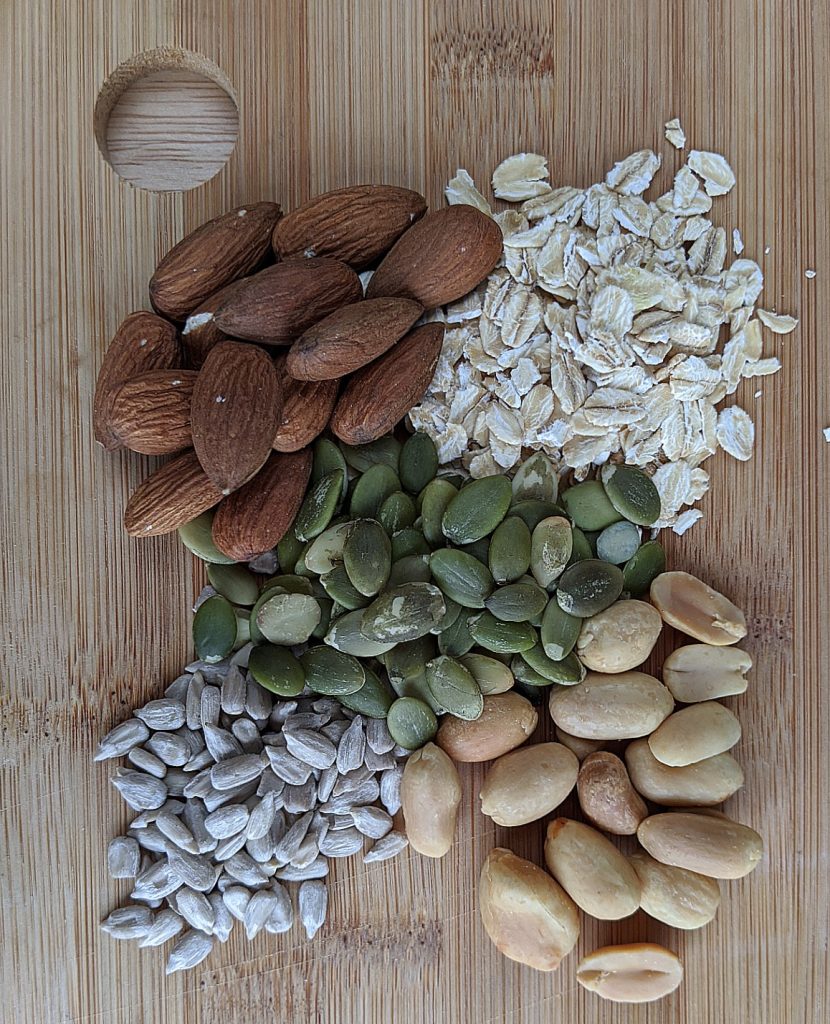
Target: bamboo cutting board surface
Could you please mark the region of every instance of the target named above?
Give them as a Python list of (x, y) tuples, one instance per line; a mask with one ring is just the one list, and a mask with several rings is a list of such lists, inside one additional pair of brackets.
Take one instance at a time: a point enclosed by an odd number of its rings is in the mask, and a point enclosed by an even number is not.
[[(0, 844), (3, 1018), (15, 1024), (257, 1024), (262, 1021), (356, 1024), (534, 1024), (545, 1021), (651, 1024), (811, 1024), (828, 1018), (828, 656), (830, 450), (820, 431), (830, 423), (826, 326), (830, 320), (828, 190), (828, 6), (808, 0), (512, 0), (297, 0), (240, 4), (225, 0), (89, 0), (83, 3), (7, 0), (0, 12), (3, 69), (0, 252), (2, 354), (4, 611)], [(162, 953), (108, 940), (97, 925), (130, 888), (106, 878), (105, 844), (126, 822), (125, 806), (107, 781), (113, 768), (90, 763), (97, 738), (170, 680), (188, 656), (192, 565), (175, 538), (131, 542), (119, 527), (126, 495), (148, 471), (148, 459), (107, 455), (93, 445), (90, 418), (93, 383), (106, 343), (124, 314), (147, 305), (146, 283), (157, 258), (186, 231), (231, 205), (273, 197), (289, 209), (316, 192), (350, 183), (385, 181), (422, 190), (436, 206), (446, 179), (462, 165), (483, 185), (500, 158), (523, 149), (548, 154), (554, 182), (587, 185), (633, 148), (656, 147), (673, 173), (680, 159), (662, 139), (663, 122), (679, 114), (692, 146), (724, 152), (736, 170), (739, 187), (714, 208), (727, 230), (740, 225), (749, 257), (759, 259), (768, 282), (761, 302), (802, 317), (796, 334), (766, 342), (784, 360), (784, 372), (738, 393), (756, 417), (759, 444), (752, 463), (713, 458), (704, 524), (671, 545), (671, 562), (721, 586), (748, 611), (754, 670), (748, 692), (735, 703), (745, 731), (738, 752), (748, 783), (728, 809), (766, 836), (767, 859), (750, 878), (727, 884), (718, 919), (701, 932), (674, 933), (641, 915), (616, 924), (585, 922), (579, 948), (646, 936), (679, 950), (687, 968), (683, 988), (653, 1007), (612, 1007), (578, 989), (572, 956), (556, 975), (537, 974), (498, 956), (479, 924), (474, 883), (485, 853), (498, 842), (539, 861), (542, 829), (496, 830), (475, 808), (479, 771), (465, 772), (465, 796), (455, 850), (439, 863), (408, 855), (389, 865), (338, 865), (333, 874), (329, 922), (311, 945), (293, 932), (248, 944), (238, 933), (194, 972), (165, 979)], [(105, 77), (131, 55), (158, 46), (185, 47), (219, 64), (239, 98), (239, 139), (227, 166), (207, 184), (186, 193), (153, 193), (126, 185), (101, 158), (93, 136), (93, 107)]]

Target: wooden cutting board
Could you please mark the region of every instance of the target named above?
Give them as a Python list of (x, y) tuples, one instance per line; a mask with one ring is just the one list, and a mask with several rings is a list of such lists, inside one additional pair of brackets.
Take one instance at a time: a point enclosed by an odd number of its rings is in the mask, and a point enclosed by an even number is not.
[[(89, 0), (83, 3), (6, 0), (0, 13), (3, 79), (0, 160), (0, 349), (2, 353), (4, 609), (0, 850), (3, 1018), (16, 1024), (248, 1024), (265, 1021), (353, 1024), (536, 1024), (543, 1021), (648, 1022), (652, 1024), (811, 1024), (828, 1018), (828, 676), (830, 449), (821, 432), (830, 422), (827, 325), (830, 320), (828, 186), (828, 8), (811, 0), (512, 0), (290, 0), (238, 3), (227, 0)], [(735, 703), (745, 732), (738, 750), (748, 783), (728, 809), (766, 835), (767, 858), (750, 878), (726, 885), (718, 919), (703, 931), (679, 935), (640, 915), (616, 924), (585, 922), (579, 951), (609, 942), (649, 938), (677, 949), (687, 966), (679, 992), (653, 1007), (614, 1008), (577, 987), (572, 956), (556, 975), (536, 974), (497, 955), (477, 920), (476, 876), (486, 852), (497, 842), (539, 860), (542, 829), (497, 830), (476, 812), (478, 771), (465, 772), (466, 793), (455, 850), (437, 864), (409, 854), (390, 865), (337, 865), (329, 922), (311, 945), (295, 930), (249, 944), (238, 934), (194, 972), (165, 979), (162, 952), (112, 942), (97, 924), (129, 891), (105, 875), (105, 843), (127, 820), (107, 767), (90, 763), (97, 738), (171, 679), (188, 654), (193, 564), (174, 538), (130, 541), (119, 527), (126, 494), (149, 470), (146, 458), (107, 455), (93, 444), (89, 415), (94, 381), (106, 343), (124, 314), (147, 305), (146, 283), (157, 258), (187, 230), (234, 204), (274, 197), (288, 209), (316, 192), (350, 183), (384, 181), (420, 189), (437, 205), (447, 177), (464, 166), (485, 186), (495, 162), (520, 149), (547, 153), (555, 182), (587, 185), (632, 149), (655, 146), (672, 174), (681, 159), (662, 139), (663, 122), (679, 114), (693, 146), (725, 152), (738, 174), (738, 186), (715, 210), (729, 231), (736, 226), (767, 277), (763, 303), (801, 316), (797, 333), (765, 344), (784, 359), (781, 375), (744, 385), (737, 396), (755, 415), (759, 443), (752, 463), (713, 458), (704, 523), (671, 547), (671, 562), (725, 588), (748, 612), (754, 669), (748, 692)], [(183, 47), (219, 64), (237, 94), (240, 136), (229, 162), (209, 183), (186, 193), (144, 192), (124, 183), (102, 159), (93, 134), (93, 109), (104, 79), (133, 54), (158, 46)], [(212, 156), (197, 148), (212, 131), (194, 114), (195, 164)]]

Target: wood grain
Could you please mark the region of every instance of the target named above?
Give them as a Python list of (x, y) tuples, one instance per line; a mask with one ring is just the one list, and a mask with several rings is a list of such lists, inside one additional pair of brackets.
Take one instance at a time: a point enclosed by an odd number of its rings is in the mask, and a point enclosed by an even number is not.
[[(828, 1017), (828, 655), (830, 452), (820, 430), (830, 424), (826, 325), (830, 319), (830, 240), (826, 195), (830, 94), (828, 9), (812, 0), (513, 1), (455, 0), (284, 0), (279, 4), (237, 4), (227, 0), (143, 0), (70, 4), (16, 0), (0, 5), (3, 117), (0, 121), (0, 267), (6, 295), (0, 308), (5, 628), (0, 763), (0, 929), (4, 1018), (17, 1024), (249, 1023), (258, 1021), (531, 1024), (549, 1020), (647, 1024), (812, 1024)], [(107, 340), (127, 311), (147, 307), (146, 283), (158, 257), (189, 228), (235, 204), (275, 197), (287, 210), (321, 189), (377, 179), (422, 190), (436, 206), (446, 177), (464, 165), (484, 183), (495, 162), (519, 148), (547, 153), (556, 180), (584, 186), (630, 149), (658, 144), (671, 174), (681, 159), (662, 142), (662, 122), (678, 114), (693, 145), (726, 152), (737, 172), (739, 187), (715, 208), (725, 227), (738, 226), (768, 278), (764, 302), (801, 315), (798, 333), (767, 344), (784, 357), (784, 373), (738, 395), (756, 411), (757, 457), (746, 465), (714, 458), (704, 525), (672, 545), (672, 562), (719, 584), (748, 610), (755, 669), (748, 692), (734, 701), (745, 730), (739, 749), (748, 784), (729, 809), (765, 833), (769, 856), (751, 877), (728, 885), (719, 918), (703, 932), (679, 935), (640, 916), (615, 924), (586, 923), (579, 948), (636, 936), (664, 942), (681, 952), (688, 976), (679, 993), (651, 1007), (614, 1009), (577, 988), (571, 959), (554, 977), (535, 974), (499, 957), (484, 935), (475, 908), (475, 877), (495, 841), (539, 859), (541, 829), (497, 830), (475, 810), (479, 770), (467, 771), (459, 839), (453, 855), (436, 864), (410, 854), (393, 865), (336, 867), (330, 921), (310, 946), (297, 933), (248, 943), (238, 935), (193, 974), (165, 979), (160, 952), (113, 943), (96, 924), (128, 891), (105, 876), (105, 843), (126, 820), (123, 804), (91, 757), (97, 737), (174, 675), (188, 653), (192, 561), (173, 538), (130, 541), (119, 527), (126, 496), (152, 465), (145, 457), (105, 454), (93, 444), (90, 416), (93, 383)], [(162, 44), (190, 49), (218, 63), (233, 84), (239, 102), (239, 141), (226, 167), (206, 185), (183, 194), (145, 192), (125, 184), (104, 162), (93, 138), (92, 113), (99, 88), (121, 60)]]

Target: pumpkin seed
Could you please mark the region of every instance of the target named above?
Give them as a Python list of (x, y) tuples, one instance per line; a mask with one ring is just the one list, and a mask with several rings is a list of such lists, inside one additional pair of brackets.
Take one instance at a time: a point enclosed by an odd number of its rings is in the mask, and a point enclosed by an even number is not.
[(585, 533), (575, 525), (572, 529), (572, 553), (568, 564), (570, 565), (582, 560), (596, 557), (596, 550), (591, 545)]
[(294, 523), (294, 533), (299, 541), (308, 542), (322, 533), (330, 523), (341, 496), (344, 477), (342, 470), (337, 470), (322, 478), (318, 483), (309, 488)]
[(584, 667), (575, 654), (571, 653), (561, 660), (556, 661), (548, 657), (545, 653), (541, 643), (522, 653), (522, 657), (533, 670), (552, 682), (562, 685), (573, 685), (580, 682), (585, 678), (586, 672)]
[(231, 603), (249, 607), (256, 603), (260, 588), (256, 577), (242, 564), (209, 564), (206, 569), (209, 582), (220, 595), (226, 597)]
[(481, 717), (484, 705), (484, 698), (472, 673), (461, 663), (448, 656), (441, 656), (425, 665), (427, 684), (436, 701), (455, 717), (470, 721)]
[(439, 473), (439, 478), (447, 481), (453, 485), (459, 491), (465, 484), (469, 482), (469, 478), (462, 474), (457, 472), (450, 472), (444, 471)]
[(339, 564), (330, 572), (321, 577), (320, 581), (329, 597), (348, 610), (352, 610), (365, 607), (369, 602), (369, 598), (361, 594), (353, 585), (350, 580), (344, 565)]
[(384, 656), (383, 660), (391, 682), (417, 677), (422, 672), (425, 664), (436, 656), (436, 641), (431, 635), (425, 635), (412, 641), (398, 644)]
[(412, 677), (395, 681), (391, 684), (398, 697), (413, 697), (424, 702), (437, 715), (444, 714), (445, 710), (441, 704), (436, 700), (429, 688), (425, 670), (423, 665), (418, 674)]
[(333, 570), (343, 559), (343, 549), (351, 526), (351, 522), (346, 522), (329, 527), (316, 537), (309, 547), (304, 556), (304, 563), (308, 570), (321, 576)]
[(472, 674), (481, 692), (484, 696), (506, 692), (514, 686), (514, 677), (510, 668), (505, 664), (492, 657), (471, 653), (460, 657), (460, 661)]
[(442, 520), (443, 533), (449, 540), (458, 545), (471, 543), (489, 535), (504, 518), (507, 513), (512, 496), (512, 487), (509, 479), (501, 474), (471, 481), (451, 500), (444, 513)]
[(260, 686), (280, 696), (291, 697), (299, 695), (305, 687), (305, 675), (300, 661), (286, 648), (265, 643), (254, 647), (251, 652), (249, 662), (249, 673)]
[(534, 582), (519, 582), (495, 589), (485, 602), (485, 607), (499, 620), (512, 622), (528, 622), (542, 614), (548, 602), (548, 594)]
[(407, 439), (402, 448), (399, 462), (401, 483), (406, 490), (417, 495), (436, 475), (439, 463), (437, 449), (431, 437), (423, 432), (417, 432)]
[(412, 582), (421, 582), (428, 583), (431, 579), (430, 560), (428, 555), (409, 555), (393, 563), (388, 582), (390, 587)]
[(382, 594), (364, 611), (361, 628), (367, 638), (381, 642), (407, 642), (425, 635), (438, 623), (446, 611), (442, 592), (432, 584), (415, 582), (403, 584), (389, 589)]
[(305, 673), (306, 685), (314, 692), (328, 696), (338, 696), (356, 692), (364, 685), (366, 677), (365, 670), (359, 661), (354, 657), (324, 645), (310, 648), (300, 656), (300, 662)]
[(618, 565), (627, 562), (637, 551), (640, 545), (640, 531), (632, 522), (620, 521), (608, 527), (600, 533), (597, 539), (597, 555), (600, 559)]
[(349, 506), (349, 513), (352, 518), (378, 518), (381, 507), (389, 496), (400, 490), (400, 482), (395, 471), (385, 464), (379, 464), (371, 467), (356, 481)]
[(444, 631), (454, 624), (461, 612), (461, 606), (444, 594), (445, 613), (442, 618), (430, 632), (437, 634)]
[(371, 597), (379, 593), (387, 583), (391, 569), (391, 543), (382, 526), (374, 520), (366, 519), (354, 522), (345, 542), (343, 553), (343, 563), (349, 579), (357, 591), (365, 596)]
[(231, 652), (237, 637), (237, 620), (233, 605), (224, 597), (216, 594), (203, 602), (195, 614), (192, 627), (193, 639), (197, 657), (206, 662), (212, 664), (219, 662)]
[(458, 489), (446, 480), (437, 477), (427, 485), (419, 496), (420, 507), (422, 522), (422, 531), (426, 540), (433, 548), (444, 544), (444, 535), (442, 529), (442, 523), (445, 512), (450, 503), (459, 493)]
[(557, 502), (559, 478), (557, 472), (548, 456), (542, 452), (537, 452), (525, 461), (516, 472), (512, 482), (513, 500), (514, 504), (526, 499), (537, 499), (553, 503)]
[(334, 602), (327, 597), (322, 597), (315, 595), (316, 599), (321, 611), (321, 620), (312, 632), (311, 636), (316, 639), (322, 640), (329, 630), (333, 620), (332, 615), (334, 608)]
[(437, 719), (435, 714), (425, 702), (413, 697), (402, 697), (394, 701), (388, 711), (387, 724), (390, 734), (397, 744), (407, 750), (416, 750), (432, 739), (437, 731)]
[(562, 573), (567, 565), (572, 553), (572, 532), (570, 523), (565, 517), (550, 517), (541, 521), (533, 531), (531, 549), (531, 572), (541, 587), (548, 589)]
[(393, 649), (395, 643), (380, 642), (367, 638), (362, 631), (363, 608), (341, 615), (331, 627), (325, 638), (325, 643), (339, 651), (360, 658), (378, 657)]
[(469, 619), (469, 631), (475, 642), (487, 650), (503, 653), (519, 653), (532, 647), (538, 640), (536, 632), (529, 624), (521, 622), (503, 622), (487, 611)]
[(390, 537), (402, 529), (411, 527), (415, 520), (417, 515), (415, 504), (411, 497), (402, 491), (395, 491), (382, 504), (378, 514), (379, 520)]
[(340, 445), (345, 459), (349, 466), (359, 473), (364, 474), (373, 466), (379, 464), (385, 464), (397, 474), (401, 449), (401, 444), (392, 435), (387, 435), (367, 444), (356, 446)]
[(215, 511), (209, 510), (187, 523), (178, 528), (178, 535), (183, 544), (195, 555), (207, 563), (218, 564), (232, 564), (236, 560), (225, 555), (217, 549), (212, 540), (212, 527)]
[(368, 667), (364, 666), (366, 681), (360, 689), (353, 693), (339, 695), (338, 700), (346, 708), (370, 718), (385, 718), (394, 700), (394, 694), (390, 686), (385, 683), (372, 671)]
[(561, 661), (573, 650), (579, 635), (582, 624), (582, 619), (563, 610), (556, 599), (551, 599), (548, 603), (543, 614), (540, 632), (541, 643), (546, 655), (554, 661)]
[(338, 470), (343, 470), (343, 483), (341, 491), (341, 502), (346, 498), (348, 486), (348, 476), (347, 463), (341, 449), (332, 440), (325, 438), (318, 438), (314, 446), (310, 484), (314, 485), (326, 476)]
[(458, 657), (468, 653), (475, 645), (475, 641), (469, 629), (469, 616), (463, 609), (462, 612), (451, 626), (438, 635), (438, 648), (441, 654)]
[(306, 642), (321, 620), (321, 609), (315, 598), (304, 594), (272, 594), (258, 609), (255, 620), (258, 629), (264, 638), (272, 643), (289, 646)]
[(552, 686), (552, 681), (538, 672), (529, 665), (522, 655), (516, 653), (511, 660), (510, 665), (510, 670), (513, 674), (516, 681), (527, 686), (538, 687)]
[(562, 495), (562, 501), (573, 523), (584, 531), (601, 530), (624, 517), (621, 514), (610, 501), (602, 484), (597, 480), (588, 480), (568, 488)]
[(654, 579), (665, 571), (666, 561), (665, 552), (661, 544), (655, 540), (645, 542), (623, 568), (623, 588), (633, 597), (637, 597), (647, 593)]
[(277, 588), (280, 592), (313, 595), (313, 582), (307, 577), (294, 574), (285, 574), (271, 577), (265, 581), (262, 587), (262, 592), (263, 596), (267, 591)]
[(660, 518), (661, 504), (659, 493), (651, 478), (636, 467), (620, 464), (609, 463), (602, 467), (600, 476), (608, 499), (615, 509), (630, 522), (643, 526), (650, 526)]
[(486, 599), (493, 590), (494, 583), (489, 569), (470, 554), (456, 549), (444, 548), (434, 551), (430, 558), (431, 573), (444, 593), (462, 607), (477, 609), (484, 607)]
[(496, 528), (491, 537), (488, 555), (489, 567), (495, 581), (499, 583), (513, 582), (526, 573), (530, 565), (532, 544), (531, 539), (531, 532), (526, 522), (521, 518), (512, 514)]
[(237, 635), (232, 649), (236, 651), (250, 642), (251, 638), (250, 619), (247, 610), (235, 609), (237, 628)]
[(572, 615), (583, 617), (589, 617), (609, 607), (619, 596), (623, 588), (623, 573), (617, 566), (597, 559), (591, 559), (576, 563), (565, 570), (559, 581), (556, 596), (561, 609)]
[(483, 565), (488, 568), (490, 537), (486, 537), (469, 544), (462, 545), (457, 549), (473, 556)]
[(510, 510), (510, 516), (520, 518), (527, 526), (531, 533), (543, 519), (558, 516), (563, 516), (567, 514), (565, 509), (554, 503), (537, 499), (525, 499), (514, 504)]
[(303, 542), (299, 541), (296, 536), (292, 527), (277, 544), (277, 555), (280, 568), (285, 572), (294, 572), (296, 564), (303, 552), (304, 546)]
[(393, 562), (409, 555), (429, 554), (431, 549), (424, 536), (420, 530), (411, 527), (403, 529), (392, 535), (392, 558)]

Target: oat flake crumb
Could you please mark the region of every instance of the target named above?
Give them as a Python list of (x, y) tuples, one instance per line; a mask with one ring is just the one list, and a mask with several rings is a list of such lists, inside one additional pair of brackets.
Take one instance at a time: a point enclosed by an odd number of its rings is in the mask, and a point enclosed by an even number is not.
[(683, 149), (686, 145), (686, 136), (681, 126), (680, 119), (676, 117), (665, 123), (665, 137), (669, 143), (677, 149)]

